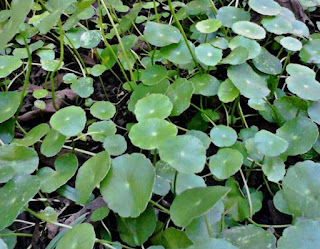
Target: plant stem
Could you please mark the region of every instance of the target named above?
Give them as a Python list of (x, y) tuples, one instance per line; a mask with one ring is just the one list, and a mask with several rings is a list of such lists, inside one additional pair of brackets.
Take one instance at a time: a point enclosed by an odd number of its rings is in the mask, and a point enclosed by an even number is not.
[(267, 228), (271, 228), (269, 227), (276, 228), (286, 228), (292, 226), (291, 224), (276, 225), (272, 225), (262, 224), (257, 223), (250, 218), (247, 218), (248, 221), (254, 225), (258, 227)]
[(6, 233), (4, 234), (0, 234), (0, 238), (5, 237), (10, 237), (14, 236), (21, 237), (33, 237), (33, 236), (32, 234), (22, 233)]
[(170, 215), (170, 211), (156, 202), (152, 200), (148, 201), (153, 205), (157, 207), (165, 213), (169, 215)]
[(74, 148), (70, 146), (63, 145), (62, 148), (68, 149), (71, 150), (82, 153), (82, 154), (91, 155), (89, 156), (94, 156), (97, 154), (95, 153), (84, 150), (76, 148)]
[(172, 1), (170, 0), (168, 0), (168, 4), (170, 9), (170, 11), (174, 19), (176, 24), (182, 35), (188, 49), (191, 55), (193, 60), (199, 71), (200, 72), (202, 72), (201, 68), (198, 63), (194, 54), (192, 50), (186, 35), (182, 26), (179, 21), (178, 17), (176, 15), (172, 5)]
[(204, 218), (205, 222), (209, 237), (212, 238), (213, 236), (212, 232), (210, 228), (210, 224), (208, 219), (207, 214), (204, 214)]
[(241, 119), (244, 124), (246, 128), (250, 128), (249, 127), (244, 116), (240, 103), (240, 99), (239, 98), (238, 105), (238, 109)]
[(247, 182), (244, 175), (241, 168), (240, 170), (239, 170), (239, 171), (241, 175), (244, 185), (244, 186), (246, 190), (248, 199), (250, 214), (250, 218), (252, 218), (253, 214), (253, 208), (252, 203), (251, 196), (249, 188), (247, 184)]

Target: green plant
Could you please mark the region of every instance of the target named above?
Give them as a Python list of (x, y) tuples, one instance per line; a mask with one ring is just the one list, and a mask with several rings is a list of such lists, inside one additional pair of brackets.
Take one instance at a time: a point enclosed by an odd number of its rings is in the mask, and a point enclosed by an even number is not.
[[(191, 249), (208, 248), (252, 249), (257, 248), (320, 248), (319, 236), (320, 202), (320, 140), (319, 136), (320, 114), (320, 86), (318, 73), (320, 62), (320, 47), (319, 24), (311, 33), (305, 21), (314, 20), (320, 4), (317, 0), (298, 0), (289, 8), (282, 7), (276, 0), (252, 0), (238, 1), (210, 0), (172, 1), (156, 0), (133, 3), (117, 0), (5, 0), (0, 3), (0, 242), (0, 248), (20, 248), (24, 245), (44, 243), (39, 247), (66, 249), (72, 248), (89, 249), (98, 244), (107, 248)], [(19, 223), (31, 225), (21, 228)]]

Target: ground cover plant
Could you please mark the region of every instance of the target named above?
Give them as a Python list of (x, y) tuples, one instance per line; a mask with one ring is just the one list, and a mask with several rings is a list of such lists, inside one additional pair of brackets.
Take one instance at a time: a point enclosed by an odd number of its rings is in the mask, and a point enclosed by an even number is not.
[(320, 140), (319, 136), (320, 114), (320, 85), (318, 73), (320, 63), (319, 0), (216, 0), (168, 1), (162, 0), (140, 1), (100, 0), (5, 0), (0, 2), (0, 249), (22, 248), (71, 249), (112, 248), (187, 249), (253, 249), (276, 248), (281, 249), (320, 248)]

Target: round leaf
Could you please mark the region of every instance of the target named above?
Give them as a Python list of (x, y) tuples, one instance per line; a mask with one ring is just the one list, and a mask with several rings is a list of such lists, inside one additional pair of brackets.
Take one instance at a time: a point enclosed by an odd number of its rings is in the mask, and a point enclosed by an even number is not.
[(261, 51), (261, 48), (258, 42), (254, 40), (249, 39), (242, 36), (237, 36), (231, 40), (228, 46), (229, 46), (229, 48), (233, 50), (238, 47), (242, 47), (246, 48), (249, 53), (248, 55), (248, 59), (252, 59), (259, 55)]
[(320, 101), (319, 101), (312, 103), (310, 107), (308, 109), (308, 114), (312, 121), (313, 121), (319, 125), (320, 125)]
[(206, 44), (202, 44), (195, 48), (195, 54), (199, 62), (200, 62), (207, 66), (214, 66), (218, 64), (218, 62), (220, 62), (222, 58), (222, 50), (214, 47), (210, 44), (208, 43), (204, 43)]
[(103, 146), (107, 152), (108, 151), (111, 154), (109, 155), (117, 156), (123, 154), (127, 149), (127, 143), (124, 137), (118, 134), (116, 135), (114, 135), (106, 137), (104, 141)]
[(234, 85), (230, 79), (228, 79), (221, 83), (219, 88), (218, 93), (219, 100), (223, 102), (224, 103), (228, 103), (233, 101), (238, 97), (240, 92), (239, 91)]
[(56, 155), (60, 151), (66, 140), (66, 136), (63, 135), (57, 131), (53, 129), (51, 129), (44, 139), (41, 145), (41, 153), (47, 157), (52, 157)]
[(201, 21), (196, 24), (196, 27), (199, 32), (207, 34), (217, 31), (221, 26), (222, 25), (220, 21), (216, 19), (209, 19)]
[(173, 105), (169, 98), (165, 95), (161, 94), (151, 94), (139, 100), (135, 106), (135, 108), (134, 112), (136, 116), (136, 117), (139, 122), (146, 119), (153, 118), (165, 119), (166, 118), (170, 115), (173, 108)]
[(91, 136), (94, 141), (97, 141), (104, 142), (104, 141), (106, 137), (115, 135), (117, 128), (116, 130), (116, 125), (111, 121), (99, 121), (101, 122), (96, 122), (89, 126), (88, 128), (88, 132)]
[(79, 95), (80, 97), (85, 98), (89, 97), (94, 91), (93, 84), (93, 79), (89, 77), (82, 77), (73, 82), (72, 81), (71, 87), (72, 91), (73, 91)]
[(320, 83), (313, 77), (311, 77), (307, 75), (295, 75), (293, 76), (289, 76), (286, 80), (287, 86), (290, 91), (298, 96), (303, 99), (315, 101), (320, 100), (320, 96), (319, 96), (318, 92), (320, 92)]
[(62, 134), (68, 137), (70, 136), (74, 136), (81, 132), (84, 129), (86, 121), (86, 117), (85, 112), (82, 108), (75, 106), (69, 106), (58, 111), (51, 117), (50, 122), (52, 128), (58, 131)]
[(232, 145), (236, 142), (237, 138), (237, 134), (235, 130), (233, 128), (223, 125), (219, 125), (214, 127), (213, 127), (210, 132), (210, 135), (211, 139), (216, 146), (221, 147), (228, 147)]
[(168, 25), (166, 24), (162, 24), (154, 22), (147, 22), (144, 32), (144, 36), (149, 43), (155, 46), (161, 47), (169, 45), (174, 43), (178, 43), (182, 38), (182, 35), (181, 35), (179, 30), (173, 26)]
[(266, 157), (263, 163), (262, 168), (263, 172), (267, 177), (269, 181), (276, 182), (276, 183), (282, 180), (286, 172), (285, 165), (283, 161), (280, 157)]
[(274, 16), (280, 13), (281, 11), (281, 7), (278, 3), (273, 0), (249, 0), (249, 5), (253, 10), (262, 15), (270, 16)]
[(163, 142), (169, 138), (176, 136), (177, 132), (177, 129), (175, 125), (168, 122), (169, 121), (154, 118), (150, 119), (146, 119), (132, 126), (129, 133), (129, 137), (132, 143), (136, 146), (140, 148), (149, 150), (158, 148)]
[(18, 58), (14, 56), (3, 55), (5, 56), (0, 56), (0, 78), (5, 78), (15, 70), (19, 68), (22, 64), (22, 61)]
[(177, 174), (176, 183), (176, 194), (178, 195), (185, 191), (185, 190), (194, 188), (199, 187), (206, 187), (206, 186), (205, 182), (202, 177), (194, 174), (187, 174), (179, 173)]
[(278, 58), (273, 55), (264, 48), (262, 47), (259, 55), (253, 59), (253, 63), (258, 70), (264, 73), (274, 75), (280, 74), (282, 70), (282, 64)]
[(276, 135), (270, 132), (265, 130), (262, 130), (255, 134), (254, 141), (258, 148), (260, 152), (267, 156), (272, 157), (278, 156), (286, 151), (289, 145), (287, 141)]
[(160, 145), (159, 150), (161, 160), (167, 163), (178, 171), (182, 173), (197, 173), (202, 171), (204, 167), (206, 160), (206, 151), (201, 141), (193, 136), (187, 135), (179, 136), (170, 138)]
[(95, 102), (90, 108), (90, 111), (93, 116), (102, 120), (107, 120), (111, 118), (115, 115), (116, 111), (116, 109), (114, 105), (111, 102), (107, 101), (97, 101), (99, 102)]
[(161, 81), (166, 78), (167, 74), (167, 72), (166, 68), (163, 67), (158, 65), (154, 65), (149, 67), (142, 71), (141, 76), (141, 80), (144, 84), (149, 86), (157, 84)]
[(235, 174), (241, 167), (243, 162), (243, 158), (242, 154), (238, 151), (234, 149), (226, 148), (224, 148), (219, 150), (217, 154), (213, 155), (210, 159), (209, 164), (210, 169), (213, 175), (222, 180), (227, 179), (231, 176)]
[(99, 44), (101, 40), (101, 36), (99, 31), (97, 30), (88, 30), (90, 31), (83, 32), (80, 37), (80, 46), (84, 48), (90, 49), (95, 47)]
[(194, 94), (200, 94), (204, 96), (213, 96), (217, 94), (220, 85), (219, 80), (218, 80), (213, 76), (212, 76), (209, 74), (196, 74), (196, 75), (192, 77), (192, 78), (188, 80), (193, 84), (194, 88)]
[[(138, 217), (146, 208), (151, 197), (155, 179), (155, 174), (153, 164), (143, 154), (134, 153), (129, 155), (128, 154), (118, 157), (112, 161), (112, 167), (105, 179), (101, 183), (100, 190), (104, 200), (108, 203), (108, 207), (122, 217)], [(122, 204), (126, 203), (126, 205)]]
[[(161, 48), (161, 50), (160, 51), (162, 56), (166, 59), (176, 64), (187, 64), (192, 62), (192, 57), (185, 42), (184, 41), (180, 41), (180, 42), (176, 44), (172, 44), (168, 46)], [(194, 44), (189, 41), (188, 41), (190, 46), (193, 51), (194, 49)]]
[(320, 62), (320, 47), (319, 40), (317, 39), (315, 39), (310, 41), (306, 44), (305, 44), (300, 52), (300, 57), (302, 61), (308, 63), (312, 63), (319, 64)]
[(266, 36), (266, 32), (263, 27), (260, 26), (252, 22), (246, 21), (240, 21), (238, 22), (237, 22), (232, 25), (232, 29), (236, 34), (241, 35), (248, 38), (260, 40), (265, 38)]
[(222, 25), (228, 28), (231, 28), (234, 23), (241, 21), (249, 21), (250, 19), (250, 13), (244, 10), (244, 9), (228, 6), (229, 7), (222, 7), (218, 9), (217, 14), (217, 19), (219, 19), (221, 21)]
[(280, 40), (280, 44), (286, 49), (292, 51), (300, 51), (302, 48), (302, 44), (298, 39), (291, 37), (285, 37)]
[(297, 117), (287, 122), (277, 130), (276, 135), (277, 135), (285, 140), (290, 144), (286, 152), (287, 155), (297, 155), (305, 153), (309, 151), (312, 147), (318, 137), (319, 133), (317, 126), (313, 123), (310, 119), (302, 117)]
[(0, 92), (0, 123), (2, 123), (12, 117), (16, 112), (20, 104), (21, 93), (17, 92), (9, 91), (11, 92)]

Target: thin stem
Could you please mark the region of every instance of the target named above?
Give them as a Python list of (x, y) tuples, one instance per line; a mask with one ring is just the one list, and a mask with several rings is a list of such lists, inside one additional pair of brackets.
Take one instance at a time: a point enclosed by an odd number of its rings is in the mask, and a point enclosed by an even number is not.
[(92, 156), (94, 156), (97, 154), (95, 153), (84, 150), (76, 148), (74, 148), (70, 146), (63, 145), (62, 148), (71, 150), (84, 154)]
[(156, 21), (159, 23), (158, 11), (157, 10), (156, 2), (157, 1), (153, 0), (153, 4), (156, 18)]
[(253, 208), (252, 203), (251, 196), (249, 188), (247, 184), (247, 182), (244, 175), (241, 168), (240, 170), (239, 170), (239, 171), (241, 175), (244, 185), (244, 186), (246, 190), (248, 199), (250, 214), (250, 218), (252, 218), (253, 214)]
[(24, 209), (35, 217), (48, 223), (61, 227), (69, 229), (73, 228), (72, 227), (68, 225), (56, 222), (51, 221), (43, 217), (38, 215), (35, 211), (32, 210), (27, 207), (24, 207)]
[(291, 224), (276, 225), (272, 225), (262, 224), (257, 223), (250, 218), (247, 218), (248, 221), (254, 225), (259, 227), (266, 228), (271, 228), (269, 227), (276, 228), (286, 228), (292, 226)]
[(249, 127), (247, 123), (241, 107), (240, 100), (238, 102), (238, 109), (241, 119), (244, 124), (246, 128), (250, 128)]
[(199, 71), (200, 72), (202, 72), (201, 68), (198, 63), (194, 54), (192, 50), (186, 35), (182, 26), (179, 21), (178, 17), (176, 15), (172, 5), (172, 1), (170, 0), (168, 0), (168, 4), (170, 9), (170, 11), (174, 19), (176, 24), (182, 35), (188, 49), (191, 55), (193, 60)]
[(192, 102), (191, 105), (192, 106), (204, 114), (208, 119), (210, 123), (214, 126), (216, 126), (216, 125), (213, 120), (209, 117), (205, 111), (194, 104)]
[(4, 234), (0, 234), (0, 238), (5, 237), (10, 237), (14, 236), (19, 237), (33, 237), (33, 236), (32, 234), (22, 233), (6, 233)]
[(209, 220), (206, 214), (204, 214), (204, 219), (208, 233), (209, 237), (212, 238), (213, 236), (212, 232), (210, 228), (210, 225)]
[(134, 248), (118, 243), (119, 242), (114, 242), (100, 239), (96, 239), (95, 242), (98, 243), (108, 246), (110, 247), (108, 248), (117, 249), (114, 247), (110, 245), (114, 245), (121, 246), (123, 248), (129, 249), (133, 249)]
[(148, 201), (153, 205), (157, 207), (165, 213), (169, 215), (170, 215), (170, 211), (156, 202), (152, 200)]
[(266, 185), (268, 191), (273, 198), (274, 196), (274, 195), (270, 187), (267, 179), (266, 178), (265, 174), (263, 172), (262, 176), (263, 174), (263, 179)]

